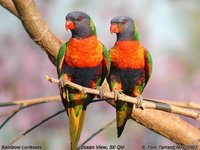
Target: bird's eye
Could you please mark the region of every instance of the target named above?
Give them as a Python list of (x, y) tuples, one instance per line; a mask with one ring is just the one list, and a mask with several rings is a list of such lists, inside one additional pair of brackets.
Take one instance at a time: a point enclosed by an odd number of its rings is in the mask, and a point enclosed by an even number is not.
[(123, 25), (127, 23), (127, 20), (123, 20), (122, 23)]
[(77, 19), (78, 21), (82, 21), (83, 19), (82, 15), (81, 17), (80, 15)]

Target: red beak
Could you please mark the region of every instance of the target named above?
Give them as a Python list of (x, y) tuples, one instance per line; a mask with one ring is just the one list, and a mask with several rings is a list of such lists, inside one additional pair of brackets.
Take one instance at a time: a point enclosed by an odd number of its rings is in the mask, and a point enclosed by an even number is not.
[(74, 23), (70, 20), (66, 20), (65, 26), (66, 30), (71, 29), (69, 30), (74, 30), (75, 28), (75, 27)]
[(120, 31), (119, 30), (119, 26), (116, 24), (111, 24), (110, 28), (110, 32), (113, 33), (119, 33)]

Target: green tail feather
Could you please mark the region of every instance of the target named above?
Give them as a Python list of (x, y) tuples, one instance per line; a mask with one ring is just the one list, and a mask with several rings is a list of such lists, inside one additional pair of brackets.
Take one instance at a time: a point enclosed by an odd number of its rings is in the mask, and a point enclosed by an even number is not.
[(69, 118), (69, 126), (70, 134), (71, 146), (71, 150), (77, 150), (78, 146), (78, 144), (80, 137), (83, 125), (85, 114), (85, 110), (81, 109), (81, 111), (79, 108), (78, 112), (79, 110), (78, 114), (79, 114), (77, 117), (77, 111), (73, 108), (68, 108), (67, 110)]
[(116, 108), (117, 127), (117, 131), (118, 137), (120, 137), (124, 129), (126, 123), (129, 118), (130, 118), (132, 111), (133, 104), (131, 103), (124, 102), (120, 101), (118, 101), (117, 100), (116, 105), (117, 110)]

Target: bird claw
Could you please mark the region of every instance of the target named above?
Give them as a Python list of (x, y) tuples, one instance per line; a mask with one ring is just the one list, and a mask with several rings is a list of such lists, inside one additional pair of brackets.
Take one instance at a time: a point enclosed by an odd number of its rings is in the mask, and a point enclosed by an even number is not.
[(97, 88), (96, 88), (99, 92), (99, 97), (101, 100), (104, 96), (105, 91), (101, 86), (97, 86)]
[(119, 100), (119, 91), (114, 90), (114, 99), (115, 101)]
[(59, 84), (61, 87), (65, 87), (65, 79), (62, 77), (59, 78), (60, 82)]
[(139, 108), (144, 109), (142, 103), (143, 105), (143, 99), (141, 95), (140, 95), (135, 98), (138, 100), (136, 106), (136, 108)]

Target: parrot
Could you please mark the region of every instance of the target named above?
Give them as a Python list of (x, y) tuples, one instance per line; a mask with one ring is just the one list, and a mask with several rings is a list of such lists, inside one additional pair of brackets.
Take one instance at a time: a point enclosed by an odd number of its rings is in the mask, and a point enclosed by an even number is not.
[(94, 25), (93, 21), (89, 15), (83, 12), (79, 11), (72, 11), (66, 15), (66, 21), (65, 26), (66, 30), (70, 30), (72, 34), (70, 39), (60, 47), (57, 58), (57, 73), (60, 80), (60, 93), (62, 101), (69, 119), (70, 144), (71, 150), (77, 150), (78, 144), (80, 137), (83, 125), (86, 109), (88, 105), (92, 100), (96, 95), (88, 94), (84, 93), (77, 90), (72, 87), (64, 85), (65, 81), (67, 80), (85, 87), (92, 88), (96, 88), (101, 85), (106, 77), (108, 76), (110, 67), (110, 60), (108, 51), (106, 48), (97, 38), (95, 25)]
[[(138, 29), (135, 23), (131, 17), (125, 16), (117, 16), (112, 19), (110, 24), (110, 31), (112, 34), (115, 33), (117, 38), (115, 43), (113, 47), (109, 50), (109, 54), (111, 63), (110, 73), (108, 79), (108, 83), (111, 91), (121, 93), (130, 96), (138, 98), (138, 100), (141, 100), (141, 95), (152, 73), (152, 58), (150, 52), (141, 45)], [(133, 109), (133, 104), (128, 102), (124, 102), (117, 99), (117, 96), (115, 96), (116, 100), (116, 109), (117, 131), (117, 136), (120, 137), (124, 129), (125, 125), (127, 121), (130, 117)]]

